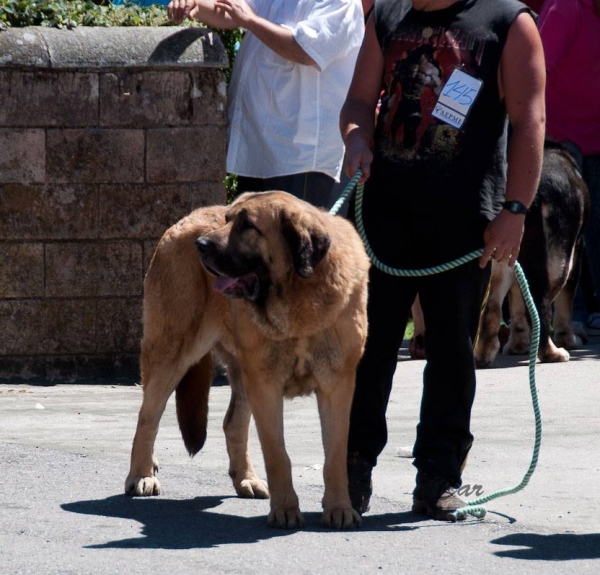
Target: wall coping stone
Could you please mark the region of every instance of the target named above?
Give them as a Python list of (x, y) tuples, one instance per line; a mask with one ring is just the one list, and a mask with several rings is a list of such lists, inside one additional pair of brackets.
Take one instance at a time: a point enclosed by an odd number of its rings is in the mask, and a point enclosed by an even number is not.
[(0, 31), (0, 68), (97, 70), (118, 67), (141, 69), (179, 69), (204, 67), (211, 68), (224, 68), (228, 66), (227, 54), (218, 34), (207, 28), (163, 27), (78, 27), (71, 30), (42, 27), (11, 28)]

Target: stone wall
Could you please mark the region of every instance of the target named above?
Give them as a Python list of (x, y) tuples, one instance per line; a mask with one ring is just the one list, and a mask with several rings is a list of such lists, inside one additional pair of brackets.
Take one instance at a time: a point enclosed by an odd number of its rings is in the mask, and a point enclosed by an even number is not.
[(0, 31), (0, 382), (137, 381), (143, 278), (158, 238), (169, 226), (198, 206), (225, 202), (225, 78), (222, 70), (228, 61), (219, 37), (203, 29), (159, 28), (80, 28), (72, 31), (36, 28)]

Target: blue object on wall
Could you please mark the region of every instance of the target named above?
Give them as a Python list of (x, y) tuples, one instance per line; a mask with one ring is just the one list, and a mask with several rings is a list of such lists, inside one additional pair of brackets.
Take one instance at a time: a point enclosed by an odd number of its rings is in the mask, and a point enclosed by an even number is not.
[(161, 5), (166, 6), (170, 0), (112, 0), (112, 4), (117, 5), (130, 4), (134, 4), (142, 6)]

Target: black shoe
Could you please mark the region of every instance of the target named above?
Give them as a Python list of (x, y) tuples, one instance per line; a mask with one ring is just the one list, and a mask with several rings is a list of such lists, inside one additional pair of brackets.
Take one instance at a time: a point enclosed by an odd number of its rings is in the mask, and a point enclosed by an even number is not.
[(361, 515), (369, 510), (369, 503), (372, 492), (372, 484), (371, 475), (373, 466), (362, 458), (357, 452), (348, 455), (347, 465), (349, 488), (349, 494), (352, 506), (357, 512)]
[(430, 475), (419, 472), (417, 476), (417, 484), (413, 494), (413, 502), (412, 511), (416, 513), (424, 514), (433, 519), (439, 520), (456, 522), (458, 520), (464, 520), (465, 516), (459, 517), (453, 512), (467, 504), (457, 495), (457, 489), (452, 486), (449, 481), (444, 478)]

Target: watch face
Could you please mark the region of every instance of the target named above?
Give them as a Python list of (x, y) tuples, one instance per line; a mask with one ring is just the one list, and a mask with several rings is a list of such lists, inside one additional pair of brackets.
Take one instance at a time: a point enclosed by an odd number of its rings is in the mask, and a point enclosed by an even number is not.
[(527, 214), (527, 209), (524, 204), (518, 201), (505, 201), (503, 208), (514, 214)]

